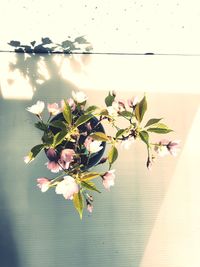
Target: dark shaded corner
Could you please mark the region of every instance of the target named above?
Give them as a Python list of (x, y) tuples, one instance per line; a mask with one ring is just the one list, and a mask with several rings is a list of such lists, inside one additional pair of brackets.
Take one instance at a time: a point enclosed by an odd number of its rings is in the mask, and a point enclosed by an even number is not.
[[(14, 232), (13, 228), (12, 227), (12, 223), (14, 224), (11, 219), (11, 212), (9, 208), (6, 204), (5, 198), (4, 197), (3, 190), (1, 190), (0, 199), (0, 213), (1, 217), (0, 222), (0, 266), (3, 267), (20, 267), (20, 263), (19, 261), (17, 245), (15, 241)], [(1, 184), (1, 179), (0, 182)]]

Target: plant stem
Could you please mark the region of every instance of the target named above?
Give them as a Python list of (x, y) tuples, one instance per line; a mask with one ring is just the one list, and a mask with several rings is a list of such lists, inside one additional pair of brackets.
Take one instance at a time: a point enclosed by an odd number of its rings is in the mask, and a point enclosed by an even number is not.
[(56, 177), (50, 181), (50, 184), (53, 184), (57, 179), (61, 178), (64, 174), (63, 174), (61, 175), (60, 175)]
[(89, 162), (91, 154), (89, 153), (87, 161), (87, 166), (89, 163)]
[(50, 113), (48, 120), (47, 119), (47, 123), (48, 125), (50, 120), (52, 116)]

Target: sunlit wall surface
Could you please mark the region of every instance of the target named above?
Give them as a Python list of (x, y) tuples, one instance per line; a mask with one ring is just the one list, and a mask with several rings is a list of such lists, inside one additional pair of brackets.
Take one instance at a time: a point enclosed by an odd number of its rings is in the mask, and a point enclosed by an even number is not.
[[(199, 146), (200, 96), (200, 77), (198, 72), (200, 59), (195, 57), (121, 56), (82, 55), (78, 56), (48, 55), (28, 55), (1, 53), (0, 58), (0, 145), (1, 149), (0, 164), (0, 266), (5, 267), (59, 267), (63, 266), (80, 267), (102, 267), (106, 266), (127, 267), (200, 267), (199, 249), (200, 245), (200, 213), (199, 208), (200, 198), (199, 191), (200, 183), (198, 171), (200, 144)], [(135, 143), (128, 152), (120, 148), (119, 159), (115, 165), (116, 173), (116, 185), (108, 192), (104, 191), (99, 195), (95, 194), (95, 208), (92, 216), (85, 213), (81, 222), (72, 204), (57, 195), (52, 191), (42, 194), (36, 186), (36, 178), (50, 175), (45, 166), (45, 158), (43, 154), (28, 166), (24, 164), (23, 159), (31, 147), (40, 142), (40, 133), (33, 127), (34, 117), (24, 109), (36, 101), (41, 100), (51, 103), (70, 96), (73, 89), (83, 90), (89, 96), (89, 104), (103, 105), (108, 90), (115, 90), (121, 99), (137, 95), (141, 98), (146, 91), (149, 104), (148, 117), (164, 117), (166, 122), (176, 131), (169, 136), (181, 140), (181, 151), (176, 158), (159, 158), (154, 165), (152, 171), (148, 171), (145, 166), (145, 146)]]
[(0, 50), (8, 49), (7, 43), (11, 40), (19, 40), (26, 44), (29, 42), (41, 40), (41, 37), (51, 37), (56, 43), (65, 40), (68, 36), (75, 37), (82, 35), (86, 35), (88, 40), (92, 43), (95, 52), (126, 53), (143, 53), (152, 52), (156, 53), (189, 54), (199, 54), (200, 40), (197, 35), (199, 30), (200, 18), (200, 9), (199, 0), (183, 0), (179, 1), (171, 0), (125, 0), (121, 1), (107, 0), (72, 0), (51, 0), (51, 5), (47, 1), (33, 0), (29, 1), (25, 0), (9, 0), (1, 2), (0, 30), (1, 34), (0, 45)]

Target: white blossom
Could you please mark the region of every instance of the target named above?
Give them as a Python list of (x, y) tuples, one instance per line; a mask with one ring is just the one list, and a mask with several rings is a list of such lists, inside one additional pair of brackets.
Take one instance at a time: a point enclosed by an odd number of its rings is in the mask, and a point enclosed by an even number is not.
[(26, 107), (28, 108), (26, 110), (34, 114), (39, 115), (41, 114), (44, 109), (45, 105), (43, 101), (36, 101), (38, 102), (30, 107)]
[(73, 197), (74, 193), (78, 193), (79, 191), (79, 187), (74, 178), (70, 176), (64, 176), (64, 180), (63, 180), (60, 182), (58, 184), (55, 189), (55, 191), (57, 194), (61, 194), (63, 195), (65, 199), (73, 199)]
[(77, 103), (81, 103), (85, 102), (88, 98), (84, 92), (78, 91), (79, 92), (72, 91), (72, 96), (73, 98)]

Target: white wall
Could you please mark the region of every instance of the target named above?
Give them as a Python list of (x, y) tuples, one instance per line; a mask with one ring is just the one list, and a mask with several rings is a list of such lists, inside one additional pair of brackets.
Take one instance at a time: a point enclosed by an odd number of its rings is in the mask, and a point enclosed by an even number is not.
[(5, 44), (11, 40), (19, 40), (25, 42), (29, 42), (33, 40), (40, 40), (40, 38), (48, 36), (56, 42), (63, 41), (69, 36), (76, 37), (80, 35), (86, 35), (93, 45), (96, 52), (120, 52), (143, 53), (149, 52), (160, 53), (174, 53), (199, 54), (200, 39), (198, 34), (200, 22), (200, 5), (198, 0), (167, 0), (169, 1), (161, 0), (125, 0), (121, 1), (107, 0), (72, 0), (57, 0), (47, 1), (33, 0), (29, 1), (25, 0), (1, 0), (0, 23), (0, 30), (1, 36), (0, 45), (0, 49), (7, 48)]

